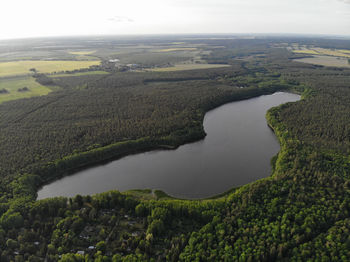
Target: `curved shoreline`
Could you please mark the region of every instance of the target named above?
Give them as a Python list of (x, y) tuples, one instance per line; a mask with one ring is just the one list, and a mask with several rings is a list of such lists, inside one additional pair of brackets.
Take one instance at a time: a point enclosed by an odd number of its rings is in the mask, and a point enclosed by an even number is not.
[[(165, 150), (172, 150), (177, 148), (182, 145), (192, 143), (203, 139), (206, 135), (203, 124), (205, 114), (218, 107), (231, 102), (240, 101), (264, 95), (269, 95), (282, 90), (258, 90), (260, 91), (253, 94), (245, 95), (243, 99), (239, 99), (236, 97), (229, 99), (229, 102), (217, 105), (205, 111), (202, 116), (201, 126), (195, 126), (184, 136), (175, 137), (170, 135), (166, 137), (154, 138), (149, 137), (120, 142), (100, 148), (93, 149), (93, 150), (65, 157), (65, 158), (49, 163), (43, 168), (37, 172), (42, 178), (39, 190), (45, 185), (51, 183), (75, 172), (106, 163), (117, 160), (123, 157), (135, 154), (147, 152), (160, 149)], [(229, 190), (203, 199), (211, 199), (220, 197), (228, 192), (232, 192), (232, 187)], [(168, 196), (175, 199), (182, 199), (180, 198), (173, 197), (164, 192)]]

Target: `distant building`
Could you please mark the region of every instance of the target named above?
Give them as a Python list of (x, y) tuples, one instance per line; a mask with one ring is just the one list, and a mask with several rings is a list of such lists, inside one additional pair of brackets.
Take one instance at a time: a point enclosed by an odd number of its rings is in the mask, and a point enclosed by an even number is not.
[(137, 68), (140, 66), (137, 64), (127, 64), (126, 66), (130, 68)]

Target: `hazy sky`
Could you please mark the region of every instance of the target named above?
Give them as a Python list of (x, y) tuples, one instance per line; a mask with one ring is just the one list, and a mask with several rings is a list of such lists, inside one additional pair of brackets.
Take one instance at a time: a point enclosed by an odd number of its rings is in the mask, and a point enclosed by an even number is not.
[(47, 36), (103, 34), (156, 34), (165, 33), (169, 34), (186, 33), (293, 33), (350, 35), (350, 0), (0, 0), (0, 39), (39, 36)]

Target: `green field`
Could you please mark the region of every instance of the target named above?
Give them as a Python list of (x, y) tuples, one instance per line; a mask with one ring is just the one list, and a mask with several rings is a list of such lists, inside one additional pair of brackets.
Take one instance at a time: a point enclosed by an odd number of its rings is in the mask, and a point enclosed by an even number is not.
[(60, 61), (62, 60), (56, 61), (41, 61), (29, 60), (27, 61), (5, 62), (0, 63), (0, 77), (27, 75), (31, 74), (30, 68), (34, 68), (40, 73), (50, 73), (64, 71), (69, 71), (83, 68), (87, 68), (94, 65), (99, 65), (101, 61)]
[[(34, 78), (29, 76), (25, 76), (27, 77), (19, 77), (11, 79), (1, 80), (0, 83), (0, 90), (5, 89), (9, 92), (8, 93), (2, 94), (0, 94), (0, 103), (7, 101), (36, 96), (46, 95), (52, 91), (52, 90), (36, 82)], [(23, 92), (18, 91), (18, 89), (23, 88), (28, 87), (28, 91), (21, 91)]]
[(220, 68), (224, 67), (228, 67), (230, 65), (222, 64), (178, 64), (176, 65), (171, 67), (167, 67), (150, 69), (149, 71), (161, 72), (178, 71), (192, 70), (201, 69)]

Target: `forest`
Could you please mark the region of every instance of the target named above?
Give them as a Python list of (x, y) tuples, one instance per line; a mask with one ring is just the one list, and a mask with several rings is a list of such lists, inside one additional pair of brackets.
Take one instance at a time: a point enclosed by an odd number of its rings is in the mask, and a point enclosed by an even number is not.
[[(348, 49), (350, 41), (344, 40), (289, 38), (273, 38), (239, 39), (191, 40), (187, 44), (196, 45), (204, 42), (209, 52), (201, 53), (201, 58), (209, 64), (225, 64), (229, 67), (178, 71), (156, 72), (141, 70), (120, 71), (106, 67), (106, 62), (94, 67), (90, 71), (103, 70), (108, 74), (96, 74), (67, 72), (63, 75), (36, 73), (32, 75), (38, 83), (53, 90), (46, 95), (9, 101), (0, 104), (0, 193), (0, 261), (269, 261), (350, 261), (350, 119), (350, 69), (298, 63), (292, 59), (300, 56), (280, 46), (287, 44), (313, 45), (324, 48)], [(111, 191), (91, 196), (60, 197), (36, 201), (37, 190), (45, 184), (73, 172), (77, 169), (130, 154), (165, 147), (175, 148), (185, 143), (205, 138), (202, 124), (205, 112), (225, 103), (276, 92), (282, 90), (303, 94), (302, 100), (296, 103), (289, 103), (269, 110), (266, 116), (268, 123), (279, 139), (281, 150), (271, 161), (273, 168), (271, 176), (232, 190), (216, 198), (203, 200), (186, 200), (174, 199), (159, 191), (141, 190), (126, 192)], [(151, 39), (138, 39), (142, 44), (163, 45), (175, 39)], [(104, 62), (114, 57), (102, 49), (93, 54)], [(170, 58), (159, 55), (154, 63)], [(112, 45), (118, 40), (109, 39)], [(152, 61), (144, 66), (154, 66)], [(135, 44), (133, 39), (127, 44)]]

